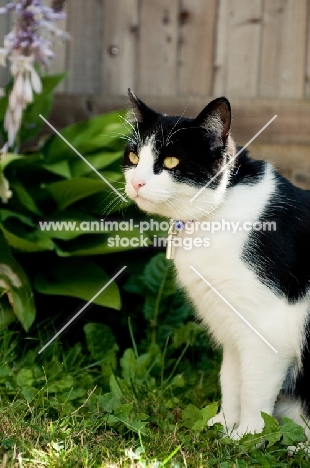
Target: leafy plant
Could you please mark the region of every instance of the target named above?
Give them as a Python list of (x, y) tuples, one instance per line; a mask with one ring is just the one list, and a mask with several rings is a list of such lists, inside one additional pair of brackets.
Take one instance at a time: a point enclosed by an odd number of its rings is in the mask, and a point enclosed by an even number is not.
[[(0, 271), (0, 324), (5, 325), (17, 317), (25, 329), (29, 329), (35, 317), (34, 296), (35, 302), (38, 295), (53, 295), (79, 298), (88, 302), (109, 279), (114, 262), (109, 255), (105, 261), (91, 258), (80, 260), (76, 258), (110, 254), (130, 250), (132, 246), (108, 245), (110, 233), (101, 223), (102, 216), (115, 220), (122, 219), (122, 211), (125, 206), (130, 217), (130, 203), (123, 201), (121, 193), (125, 182), (119, 165), (123, 153), (124, 141), (129, 131), (124, 124), (125, 111), (112, 112), (69, 126), (61, 131), (62, 137), (55, 133), (47, 134), (43, 127), (44, 122), (40, 116), (47, 118), (51, 109), (53, 91), (64, 75), (58, 75), (42, 78), (43, 89), (41, 94), (36, 94), (32, 103), (25, 110), (21, 129), (19, 133), (20, 154), (3, 153), (0, 157), (0, 171), (13, 194), (6, 203), (0, 203), (0, 224), (1, 240), (0, 263), (4, 266)], [(119, 310), (121, 306), (121, 297), (117, 285), (114, 281), (95, 301), (98, 305)], [(23, 288), (14, 288), (12, 281), (4, 272), (13, 266)], [(6, 95), (0, 101), (0, 130), (2, 126), (8, 99), (9, 86)], [(139, 237), (139, 230), (135, 227), (130, 233), (114, 231), (113, 236)], [(115, 186), (116, 192), (112, 190), (110, 185)], [(67, 140), (76, 152), (63, 139)], [(78, 152), (85, 160), (80, 159)]]

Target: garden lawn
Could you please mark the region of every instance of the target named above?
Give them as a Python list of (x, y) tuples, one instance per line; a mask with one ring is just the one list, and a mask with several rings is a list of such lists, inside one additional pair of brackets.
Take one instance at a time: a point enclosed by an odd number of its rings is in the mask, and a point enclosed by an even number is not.
[[(204, 371), (189, 363), (192, 346), (189, 341), (169, 352), (169, 345), (162, 348), (153, 343), (144, 343), (144, 351), (140, 352), (136, 342), (120, 354), (114, 342), (116, 361), (113, 372), (108, 375), (105, 360), (94, 361), (94, 349), (98, 346), (99, 332), (107, 334), (107, 326), (87, 323), (84, 328), (86, 340), (71, 347), (61, 346), (59, 342), (52, 343), (43, 354), (38, 354), (42, 339), (42, 330), (36, 330), (29, 336), (16, 329), (2, 332), (0, 350), (1, 359), (0, 378), (0, 467), (48, 467), (52, 468), (105, 467), (240, 467), (310, 467), (310, 459), (302, 449), (293, 456), (287, 456), (287, 446), (304, 440), (303, 430), (287, 418), (281, 426), (270, 416), (264, 414), (265, 428), (261, 435), (245, 436), (243, 440), (236, 442), (227, 437), (221, 437), (220, 426), (212, 429), (207, 427), (207, 421), (217, 411), (217, 404), (207, 400), (206, 395), (216, 394), (215, 368)], [(130, 326), (127, 334), (133, 334)], [(187, 331), (194, 326), (187, 325)]]

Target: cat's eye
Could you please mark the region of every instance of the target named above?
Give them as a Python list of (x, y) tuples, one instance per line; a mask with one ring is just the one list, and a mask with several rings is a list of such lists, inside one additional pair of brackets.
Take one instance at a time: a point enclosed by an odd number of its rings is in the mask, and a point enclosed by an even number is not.
[(163, 162), (164, 167), (168, 169), (172, 169), (176, 167), (179, 163), (180, 162), (178, 158), (170, 156), (168, 157), (166, 157)]
[(130, 152), (128, 156), (131, 163), (135, 165), (137, 165), (139, 161), (139, 159), (138, 155), (134, 154), (136, 153)]

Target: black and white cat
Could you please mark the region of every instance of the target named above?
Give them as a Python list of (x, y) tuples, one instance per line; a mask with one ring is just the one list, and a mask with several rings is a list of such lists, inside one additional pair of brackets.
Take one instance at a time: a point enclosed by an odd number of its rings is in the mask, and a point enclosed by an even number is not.
[[(235, 144), (230, 134), (231, 112), (229, 101), (223, 97), (210, 102), (195, 119), (179, 116), (165, 116), (150, 109), (129, 90), (129, 94), (136, 121), (125, 151), (123, 164), (126, 182), (125, 193), (144, 211), (196, 225), (191, 234), (183, 229), (178, 232), (178, 238), (205, 238), (206, 232), (200, 227), (204, 221), (236, 223), (240, 226), (234, 233), (229, 229), (207, 233), (210, 240), (209, 248), (196, 242), (191, 249), (175, 248), (174, 259), (178, 280), (195, 306), (198, 316), (207, 327), (215, 340), (223, 349), (223, 359), (220, 375), (222, 397), (221, 412), (209, 423), (221, 422), (236, 439), (247, 432), (260, 432), (264, 426), (261, 411), (280, 417), (286, 415), (305, 427), (309, 438), (310, 399), (310, 191), (301, 190), (282, 177), (268, 162), (250, 159), (244, 150), (238, 156)], [(274, 222), (275, 230), (242, 229), (242, 226), (253, 226), (257, 223)]]

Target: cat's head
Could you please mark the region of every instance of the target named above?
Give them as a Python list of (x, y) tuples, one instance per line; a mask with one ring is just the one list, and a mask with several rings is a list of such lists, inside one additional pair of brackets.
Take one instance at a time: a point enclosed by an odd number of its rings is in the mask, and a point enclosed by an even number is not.
[[(169, 116), (160, 114), (149, 108), (129, 90), (129, 94), (134, 118), (131, 123), (133, 131), (128, 141), (124, 155), (123, 166), (126, 182), (125, 190), (128, 197), (134, 200), (141, 210), (148, 212), (165, 216), (173, 219), (194, 220), (204, 218), (214, 211), (224, 200), (233, 169), (229, 161), (235, 153), (235, 145), (230, 135), (231, 113), (229, 101), (223, 97), (216, 99), (208, 104), (197, 117), (192, 119), (181, 116)], [(193, 200), (200, 190), (207, 185), (207, 187)]]

